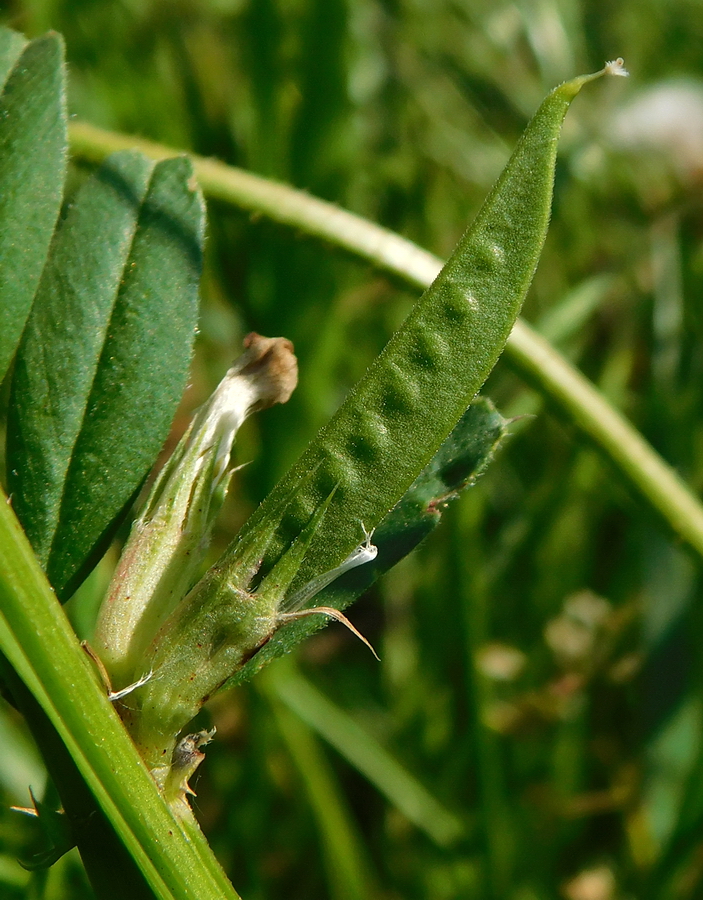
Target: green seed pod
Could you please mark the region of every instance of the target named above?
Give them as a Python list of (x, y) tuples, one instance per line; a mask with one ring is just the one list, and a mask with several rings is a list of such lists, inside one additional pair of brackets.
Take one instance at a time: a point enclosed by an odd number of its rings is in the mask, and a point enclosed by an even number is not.
[[(578, 77), (555, 88), (540, 105), (475, 219), (442, 270), (333, 417), (244, 526), (244, 530), (256, 527), (271, 514), (282, 496), (296, 483), (301, 485), (288, 511), (285, 526), (269, 551), (273, 562), (335, 483), (340, 486), (306, 561), (304, 576), (309, 580), (340, 562), (356, 544), (359, 520), (374, 527), (405, 493), (460, 418), (498, 360), (529, 288), (547, 234), (559, 132), (569, 105), (585, 84), (606, 74), (625, 74), (619, 59), (595, 74)], [(314, 468), (315, 478), (303, 479)]]

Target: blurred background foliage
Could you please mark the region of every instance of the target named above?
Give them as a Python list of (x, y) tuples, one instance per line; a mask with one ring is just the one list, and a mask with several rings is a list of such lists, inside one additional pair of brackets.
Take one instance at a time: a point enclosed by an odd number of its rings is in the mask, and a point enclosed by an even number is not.
[[(482, 480), (450, 510), (438, 532), (351, 610), (353, 620), (380, 650), (381, 665), (338, 625), (323, 630), (293, 659), (279, 661), (254, 683), (216, 698), (207, 714), (219, 729), (197, 784), (196, 809), (216, 852), (245, 900), (382, 898), (386, 900), (689, 898), (703, 887), (703, 671), (700, 561), (682, 549), (612, 469), (500, 362), (485, 390), (514, 421), (511, 436)], [(67, 39), (71, 113), (96, 125), (144, 136), (293, 183), (402, 233), (435, 253), (447, 254), (473, 216), (538, 102), (558, 82), (621, 54), (633, 75), (628, 82), (601, 83), (576, 100), (563, 134), (551, 233), (524, 314), (584, 370), (698, 491), (703, 487), (703, 202), (703, 6), (695, 0), (226, 0), (4, 0), (0, 21), (33, 37), (52, 27)], [(292, 338), (301, 364), (301, 383), (291, 402), (246, 425), (237, 444), (238, 472), (213, 551), (220, 549), (326, 420), (411, 307), (411, 293), (329, 247), (211, 203), (201, 329), (190, 387), (174, 429), (174, 440), (237, 352), (248, 330)], [(3, 706), (0, 726), (0, 897), (90, 898), (78, 860), (69, 854), (48, 872), (29, 875), (16, 864), (39, 849), (33, 824), (7, 809), (44, 789), (43, 767), (12, 710)], [(70, 605), (78, 629), (84, 636), (115, 557), (113, 551)]]

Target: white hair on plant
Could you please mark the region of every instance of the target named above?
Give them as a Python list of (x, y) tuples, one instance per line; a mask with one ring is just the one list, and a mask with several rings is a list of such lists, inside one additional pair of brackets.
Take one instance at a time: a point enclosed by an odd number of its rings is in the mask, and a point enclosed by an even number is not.
[(288, 599), (284, 604), (289, 611), (279, 613), (278, 618), (280, 624), (300, 619), (311, 615), (322, 614), (334, 619), (344, 625), (368, 647), (379, 662), (381, 660), (372, 645), (356, 628), (342, 612), (332, 607), (323, 606), (306, 609), (301, 608), (331, 583), (350, 570), (374, 560), (378, 553), (378, 548), (372, 543), (373, 529), (369, 532), (361, 522), (365, 540), (351, 552), (341, 564), (313, 579)]
[(95, 665), (110, 702), (114, 702), (120, 700), (137, 689), (145, 685), (153, 679), (155, 670), (151, 669), (136, 681), (117, 691), (113, 690), (111, 680), (108, 672), (101, 659), (87, 641), (80, 642), (82, 648)]
[(305, 604), (330, 584), (348, 571), (375, 559), (378, 553), (378, 549), (371, 541), (373, 534), (373, 528), (369, 533), (361, 522), (360, 524), (364, 534), (364, 541), (353, 550), (340, 565), (314, 578), (298, 591), (285, 601), (285, 608), (291, 612), (301, 610)]
[(609, 75), (628, 77), (629, 73), (625, 67), (623, 58), (620, 57), (614, 60), (606, 62), (605, 67), (605, 73)]
[(133, 683), (117, 691), (108, 690), (108, 699), (112, 702), (119, 700), (151, 681), (154, 676), (154, 671), (152, 669)]

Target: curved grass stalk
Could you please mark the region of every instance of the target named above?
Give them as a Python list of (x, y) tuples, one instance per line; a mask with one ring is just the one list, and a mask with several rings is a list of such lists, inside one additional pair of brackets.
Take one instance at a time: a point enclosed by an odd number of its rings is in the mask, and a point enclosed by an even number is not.
[[(506, 359), (517, 372), (529, 379), (540, 392), (556, 404), (610, 459), (678, 535), (692, 548), (703, 556), (703, 505), (673, 470), (639, 433), (583, 375), (522, 320), (517, 320), (505, 350)], [(195, 172), (205, 196), (251, 211), (340, 247), (417, 288), (427, 289), (442, 267), (442, 260), (398, 235), (361, 217), (284, 184), (272, 181), (215, 160), (192, 156)], [(156, 159), (166, 158), (178, 152), (169, 147), (127, 135), (108, 132), (84, 123), (72, 123), (70, 127), (70, 144), (74, 156), (98, 163), (115, 150), (133, 147)]]

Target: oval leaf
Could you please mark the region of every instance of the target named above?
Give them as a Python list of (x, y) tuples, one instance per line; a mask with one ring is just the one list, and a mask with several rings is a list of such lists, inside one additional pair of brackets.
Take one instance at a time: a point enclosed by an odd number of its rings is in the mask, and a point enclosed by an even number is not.
[(4, 378), (21, 336), (47, 255), (62, 200), (67, 154), (67, 123), (62, 40), (57, 34), (51, 34), (28, 43), (19, 35), (7, 29), (0, 29), (0, 273), (0, 381)]
[(14, 507), (57, 593), (65, 597), (74, 590), (108, 540), (117, 517), (143, 481), (165, 439), (185, 384), (195, 331), (204, 224), (202, 195), (193, 187), (191, 165), (184, 157), (155, 163), (132, 151), (115, 154), (81, 187), (56, 237), (17, 356), (8, 417), (8, 466)]

